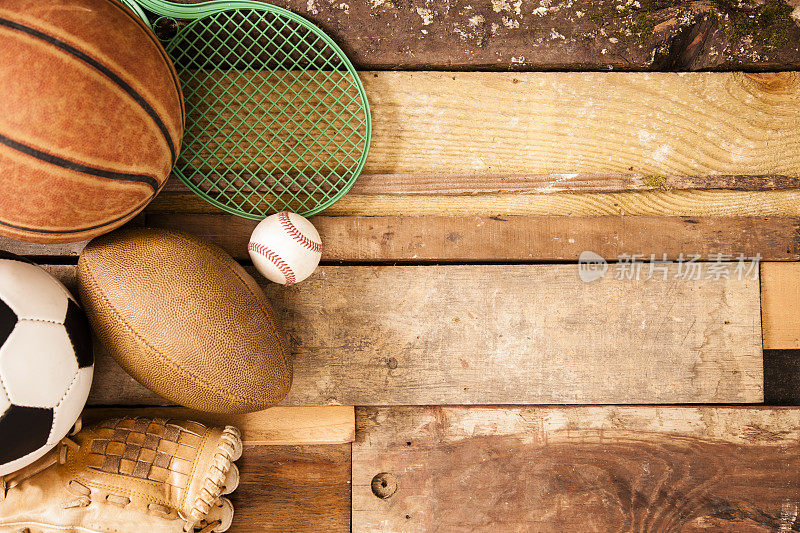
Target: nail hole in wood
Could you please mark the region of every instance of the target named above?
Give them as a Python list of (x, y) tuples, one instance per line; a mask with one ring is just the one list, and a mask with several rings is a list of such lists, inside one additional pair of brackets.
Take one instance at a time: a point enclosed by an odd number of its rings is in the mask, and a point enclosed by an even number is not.
[(383, 472), (374, 476), (371, 483), (372, 492), (378, 497), (382, 499), (386, 499), (392, 496), (397, 491), (397, 480), (395, 476), (389, 473)]

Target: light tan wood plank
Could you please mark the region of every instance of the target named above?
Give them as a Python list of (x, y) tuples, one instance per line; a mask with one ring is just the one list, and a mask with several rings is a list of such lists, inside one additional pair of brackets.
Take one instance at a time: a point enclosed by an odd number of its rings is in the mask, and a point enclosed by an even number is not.
[(240, 486), (229, 496), (234, 506), (234, 518), (230, 533), (295, 532), (316, 532), (320, 531), (345, 533), (350, 531), (351, 495), (351, 444), (318, 446), (245, 446), (242, 457), (237, 463), (241, 477)]
[[(415, 195), (393, 195), (375, 196), (348, 194), (323, 213), (329, 216), (514, 216), (598, 216), (613, 215), (646, 216), (779, 216), (800, 217), (800, 188), (776, 191), (680, 190), (615, 193), (494, 194), (451, 196)], [(192, 193), (162, 193), (147, 207), (147, 213), (220, 213), (221, 211)]]
[(357, 439), (353, 446), (353, 531), (495, 531), (588, 532), (625, 531), (790, 531), (797, 528), (800, 500), (797, 470), (800, 466), (800, 409), (661, 407), (510, 407), (393, 407), (357, 409)]
[[(614, 281), (611, 269), (605, 279), (588, 284), (579, 281), (575, 265), (488, 266), (322, 266), (309, 280), (289, 288), (265, 283), (266, 290), (291, 335), (295, 357), (294, 385), (284, 405), (493, 404), (542, 403), (704, 403), (760, 402), (763, 398), (759, 282), (750, 278), (691, 281), (675, 280), (676, 267), (670, 267), (668, 280)], [(143, 404), (153, 400), (152, 394), (140, 390), (99, 352), (97, 381), (90, 402), (104, 404)], [(53, 270), (69, 279), (72, 267), (58, 267)]]
[(800, 349), (800, 263), (772, 263), (768, 262), (761, 265), (761, 293), (762, 307), (763, 341), (764, 349)]
[(94, 408), (87, 408), (82, 415), (85, 425), (107, 418), (130, 416), (139, 416), (186, 419), (217, 426), (232, 425), (241, 430), (244, 444), (261, 445), (269, 445), (340, 444), (352, 442), (354, 438), (355, 426), (354, 408), (349, 406), (295, 407), (276, 406), (267, 410), (245, 414), (218, 414), (202, 412), (180, 407)]
[[(598, 215), (621, 214), (676, 216), (799, 215), (800, 173), (800, 74), (793, 72), (772, 74), (716, 73), (520, 73), (362, 72), (373, 115), (373, 138), (362, 182), (325, 214), (334, 215)], [(211, 212), (215, 209), (177, 187), (179, 191), (160, 195), (149, 208), (150, 212)], [(563, 191), (596, 191), (578, 196)], [(698, 193), (685, 188), (716, 188)], [(789, 191), (760, 190), (778, 187)]]
[(373, 139), (365, 172), (377, 174), (524, 174), (575, 173), (662, 176), (667, 175), (744, 174), (800, 176), (800, 74), (793, 72), (774, 74), (714, 73), (500, 73), (378, 72), (362, 74), (373, 112)]
[[(559, 183), (568, 183), (570, 174), (640, 176), (646, 181), (663, 181), (666, 176), (742, 175), (799, 178), (800, 170), (800, 74), (793, 72), (766, 74), (724, 73), (646, 73), (362, 72), (362, 78), (371, 106), (373, 133), (365, 174), (390, 175), (453, 176), (458, 189), (460, 176), (528, 176), (562, 174)], [(270, 73), (248, 73), (248, 78), (269, 78)], [(264, 105), (264, 114), (270, 113), (271, 100)], [(302, 79), (297, 80), (298, 90), (303, 91)]]
[[(708, 261), (715, 254), (727, 254), (734, 258), (741, 254), (747, 257), (761, 256), (762, 260), (800, 260), (800, 225), (795, 217), (562, 217), (506, 216), (440, 217), (434, 216), (340, 217), (318, 216), (311, 219), (324, 241), (323, 261), (502, 261), (577, 260), (583, 251), (590, 250), (609, 260), (616, 260), (622, 254), (641, 254), (674, 260), (682, 254), (699, 254)], [(238, 259), (248, 259), (247, 242), (257, 222), (225, 214), (150, 214), (147, 220), (148, 225), (189, 232), (214, 242)]]
[[(362, 173), (350, 190), (350, 194), (371, 196), (390, 195), (441, 195), (448, 196), (468, 194), (509, 193), (605, 192), (663, 190), (706, 189), (755, 190), (772, 190), (798, 187), (798, 178), (780, 175), (724, 175), (716, 174), (700, 176), (660, 176), (613, 174), (600, 175), (586, 174), (559, 174), (505, 175), (482, 174), (454, 175), (440, 173), (431, 175), (403, 174), (366, 174)], [(174, 176), (162, 189), (167, 192), (188, 192), (189, 188)]]

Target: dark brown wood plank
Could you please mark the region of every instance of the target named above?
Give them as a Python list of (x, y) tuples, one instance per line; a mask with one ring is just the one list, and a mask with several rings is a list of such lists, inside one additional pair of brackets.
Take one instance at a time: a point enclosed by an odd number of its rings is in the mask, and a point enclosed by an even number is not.
[(800, 405), (800, 349), (765, 349), (763, 357), (764, 373), (764, 400), (767, 405)]
[[(590, 250), (609, 260), (616, 260), (621, 254), (641, 254), (674, 260), (682, 254), (699, 254), (705, 259), (711, 259), (713, 254), (753, 257), (759, 253), (763, 260), (780, 261), (800, 259), (800, 220), (790, 217), (612, 217), (486, 216), (451, 217), (439, 216), (406, 217), (402, 216), (349, 217), (316, 216), (311, 219), (320, 233), (324, 244), (323, 261), (459, 261), (482, 262), (509, 261), (576, 261), (583, 251)], [(247, 242), (257, 222), (225, 214), (152, 214), (147, 217), (147, 225), (189, 232), (214, 242), (239, 259), (248, 259)]]
[(433, 407), (358, 408), (357, 438), (353, 446), (353, 531), (473, 531), (602, 532), (611, 531), (753, 532), (800, 531), (800, 409), (660, 407), (491, 408)]
[(383, 0), (342, 1), (338, 0), (269, 0), (274, 4), (290, 9), (317, 23), (339, 43), (358, 67), (364, 69), (454, 69), (607, 70), (791, 69), (800, 66), (800, 29), (792, 16), (794, 1), (764, 0), (743, 3), (721, 0), (715, 2), (647, 0), (632, 2), (577, 0), (546, 2), (535, 0), (455, 0), (446, 2)]
[(245, 446), (242, 457), (237, 463), (241, 476), (239, 488), (230, 495), (234, 508), (234, 520), (230, 532), (235, 533), (275, 531), (319, 531), (350, 532), (351, 504), (351, 444), (319, 446)]

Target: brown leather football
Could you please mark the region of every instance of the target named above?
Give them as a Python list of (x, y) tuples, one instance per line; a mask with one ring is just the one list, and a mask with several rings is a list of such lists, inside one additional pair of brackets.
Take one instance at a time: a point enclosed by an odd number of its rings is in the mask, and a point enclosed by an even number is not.
[(223, 250), (189, 235), (158, 229), (132, 228), (94, 239), (81, 254), (78, 265), (78, 287), (84, 308), (99, 339), (123, 368), (142, 384), (163, 397), (183, 406), (210, 412), (233, 413), (261, 410), (282, 400), (291, 387), (292, 369), (286, 337), (266, 296), (253, 278)]
[(1, 0), (0, 5), (0, 170), (4, 186), (0, 190), (0, 234), (32, 242), (73, 242), (97, 236), (118, 227), (141, 211), (163, 187), (180, 151), (184, 127), (183, 99), (177, 75), (167, 54), (148, 26), (118, 0)]

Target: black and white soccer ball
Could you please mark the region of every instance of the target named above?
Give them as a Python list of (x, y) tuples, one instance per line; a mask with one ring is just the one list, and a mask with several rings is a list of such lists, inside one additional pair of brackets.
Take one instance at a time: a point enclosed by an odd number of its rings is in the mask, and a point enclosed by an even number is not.
[(0, 476), (20, 469), (44, 455), (65, 437), (77, 420), (86, 402), (92, 381), (94, 366), (90, 329), (86, 316), (73, 297), (61, 283), (43, 269), (12, 254), (0, 252)]

